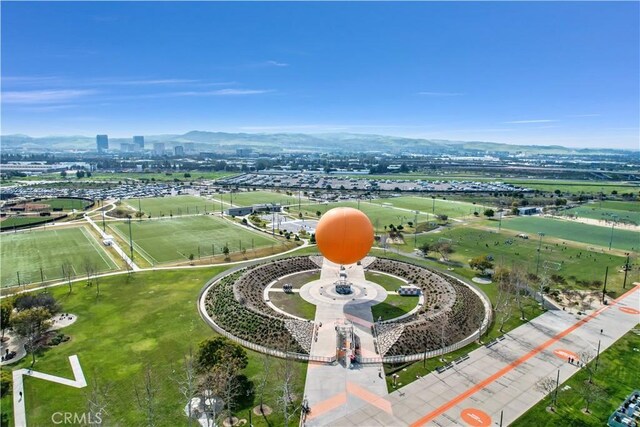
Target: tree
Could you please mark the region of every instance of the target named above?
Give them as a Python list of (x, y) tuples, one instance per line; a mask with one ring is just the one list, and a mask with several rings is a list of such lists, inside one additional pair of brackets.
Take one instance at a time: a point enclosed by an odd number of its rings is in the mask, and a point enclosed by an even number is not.
[(76, 176), (78, 179), (86, 177), (85, 176), (85, 172), (83, 170), (79, 170), (76, 172)]
[(140, 410), (144, 415), (145, 419), (145, 425), (148, 427), (155, 427), (157, 422), (156, 407), (156, 395), (158, 390), (152, 373), (152, 369), (150, 365), (146, 365), (144, 375), (141, 386), (139, 382), (134, 382), (134, 392), (137, 404)]
[(86, 255), (83, 259), (83, 266), (85, 273), (87, 277), (87, 285), (91, 286), (92, 282), (92, 276), (95, 275), (96, 270), (96, 266), (94, 262), (87, 256)]
[(453, 252), (452, 248), (450, 243), (446, 241), (438, 241), (431, 246), (431, 249), (439, 254), (445, 262), (448, 261), (447, 255)]
[(66, 178), (67, 174), (68, 173), (64, 170), (60, 172), (60, 176), (63, 178)]
[(259, 403), (260, 411), (263, 415), (264, 412), (264, 397), (268, 380), (270, 376), (271, 364), (271, 355), (267, 354), (262, 354), (261, 358), (262, 362), (261, 377), (259, 387), (260, 405)]
[(62, 263), (62, 272), (63, 276), (68, 283), (69, 289), (69, 293), (72, 293), (72, 279), (75, 275), (72, 264), (68, 259), (65, 259)]
[(422, 244), (419, 249), (420, 249), (425, 257), (426, 257), (428, 253), (432, 250), (431, 245), (428, 243), (426, 242)]
[[(556, 390), (557, 383), (555, 379), (550, 377), (546, 377), (539, 380), (536, 384), (535, 388), (539, 391), (545, 394), (545, 396), (548, 395)], [(552, 398), (552, 408), (556, 403), (556, 395), (554, 394)]]
[(487, 270), (493, 268), (493, 264), (486, 255), (483, 255), (472, 258), (469, 263), (471, 268), (478, 271), (483, 274)]
[(605, 391), (597, 384), (590, 381), (584, 381), (576, 390), (585, 402), (585, 412), (589, 413), (590, 404), (605, 397)]
[(488, 217), (489, 218), (493, 217), (495, 215), (495, 211), (494, 210), (489, 208), (484, 211), (484, 216)]
[(593, 382), (593, 377), (595, 373), (595, 366), (587, 362), (592, 360), (594, 356), (592, 351), (588, 350), (583, 350), (578, 353), (578, 358), (582, 363), (582, 367), (587, 371), (588, 377), (588, 382), (591, 383)]
[(44, 334), (51, 325), (50, 318), (53, 314), (43, 307), (35, 307), (28, 309), (14, 312), (11, 317), (10, 321), (15, 332), (18, 336), (26, 340), (25, 349), (32, 354), (32, 361), (31, 366), (35, 365), (35, 354), (42, 346), (41, 340)]
[(193, 347), (190, 345), (188, 354), (183, 357), (182, 363), (178, 370), (174, 369), (172, 371), (172, 379), (177, 384), (179, 392), (187, 403), (188, 411), (188, 425), (192, 426), (191, 400), (195, 397), (197, 390), (197, 385), (196, 360), (193, 354)]
[(441, 214), (437, 215), (438, 219), (443, 222), (446, 222), (448, 219), (448, 215), (444, 214)]
[(229, 255), (230, 251), (228, 246), (229, 245), (225, 244), (222, 250), (222, 251), (224, 255), (227, 260), (229, 259)]
[(284, 419), (284, 427), (288, 427), (290, 420), (296, 413), (296, 409), (294, 392), (296, 384), (298, 381), (297, 371), (293, 366), (293, 361), (289, 356), (287, 358), (280, 360), (277, 369), (276, 377), (278, 378), (279, 382), (277, 389), (277, 400), (282, 411)]
[(316, 211), (316, 216), (319, 218), (321, 215), (322, 214), (321, 211)]
[(98, 427), (105, 424), (103, 424), (108, 414), (106, 407), (107, 408), (110, 402), (110, 394), (112, 386), (110, 383), (103, 383), (99, 378), (98, 369), (94, 369), (92, 380), (90, 384), (90, 388), (85, 394), (87, 401), (87, 407), (89, 415), (88, 421), (88, 425), (92, 427)]
[(202, 341), (199, 345), (197, 357), (197, 366), (200, 371), (205, 371), (224, 361), (239, 365), (239, 369), (244, 369), (248, 363), (248, 359), (245, 350), (239, 345), (224, 337), (219, 336)]
[(0, 304), (0, 327), (2, 331), (2, 341), (4, 341), (4, 335), (6, 329), (10, 328), (11, 324), (11, 316), (14, 307), (12, 299), (3, 299)]
[(191, 253), (188, 258), (191, 263), (193, 263), (194, 258), (194, 254), (192, 253)]
[(57, 313), (60, 309), (59, 305), (53, 296), (49, 293), (44, 292), (37, 294), (23, 294), (16, 296), (13, 302), (13, 307), (18, 311), (26, 310), (31, 308), (40, 307), (44, 308), (53, 315)]

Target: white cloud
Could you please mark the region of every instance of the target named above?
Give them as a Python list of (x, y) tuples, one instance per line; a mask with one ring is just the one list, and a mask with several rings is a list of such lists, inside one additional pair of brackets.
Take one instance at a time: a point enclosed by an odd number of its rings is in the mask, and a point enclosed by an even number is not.
[(422, 92), (418, 92), (418, 95), (424, 96), (439, 97), (449, 97), (460, 96), (464, 95), (464, 93), (454, 92), (436, 92), (424, 91)]
[(62, 102), (72, 100), (97, 93), (93, 90), (76, 90), (64, 89), (62, 90), (42, 90), (20, 91), (7, 91), (2, 93), (2, 103), (21, 104), (42, 104)]
[(270, 66), (281, 67), (287, 67), (290, 65), (287, 63), (285, 63), (272, 60), (270, 60), (266, 62), (266, 65)]
[(234, 96), (255, 95), (264, 94), (274, 92), (273, 90), (253, 89), (241, 89), (225, 88), (227, 89), (222, 89), (210, 91), (201, 91), (179, 92), (175, 92), (168, 95), (179, 96)]
[(503, 122), (506, 124), (526, 124), (545, 123), (558, 122), (558, 120), (552, 119), (532, 119), (528, 120), (520, 120)]

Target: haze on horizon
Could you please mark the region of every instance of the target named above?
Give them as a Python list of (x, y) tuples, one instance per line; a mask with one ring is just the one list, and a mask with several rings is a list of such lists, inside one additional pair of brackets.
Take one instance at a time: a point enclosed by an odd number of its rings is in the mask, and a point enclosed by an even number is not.
[(229, 3), (116, 2), (28, 3), (11, 2), (2, 4), (2, 134), (22, 133), (33, 136), (107, 133), (111, 136), (174, 134), (195, 130), (256, 133), (325, 133), (344, 132), (438, 139), (485, 141), (519, 144), (639, 149), (640, 141), (639, 2), (435, 3)]

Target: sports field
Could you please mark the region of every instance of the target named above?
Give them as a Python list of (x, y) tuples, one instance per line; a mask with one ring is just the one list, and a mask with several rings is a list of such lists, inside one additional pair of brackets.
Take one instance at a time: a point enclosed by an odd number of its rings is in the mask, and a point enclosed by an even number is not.
[(150, 215), (154, 218), (163, 216), (168, 217), (173, 217), (186, 215), (199, 214), (212, 211), (219, 212), (221, 207), (217, 204), (203, 198), (187, 195), (182, 196), (164, 197), (133, 199), (128, 199), (123, 202), (136, 210), (140, 207), (146, 216)]
[[(406, 231), (407, 227), (407, 223), (415, 221), (415, 213), (400, 209), (387, 205), (381, 205), (365, 202), (360, 202), (359, 209), (369, 217), (376, 230), (380, 231), (392, 224), (396, 226), (402, 223)], [(346, 201), (344, 202), (326, 203), (302, 205), (301, 210), (304, 215), (316, 217), (317, 210), (322, 214), (331, 209), (337, 207), (347, 207), (358, 208), (358, 203), (354, 201)], [(433, 218), (430, 219), (428, 215), (420, 214), (417, 217), (418, 223), (433, 221)], [(290, 212), (294, 213), (298, 213), (297, 205), (290, 208)]]
[[(8, 286), (17, 285), (17, 271), (20, 275), (21, 284), (62, 278), (62, 263), (68, 260), (71, 264), (77, 276), (84, 275), (84, 265), (86, 259), (95, 264), (97, 271), (104, 272), (118, 268), (114, 262), (94, 237), (83, 227), (53, 230), (42, 230), (12, 233), (5, 233), (0, 236), (2, 250), (0, 278), (2, 286)], [(41, 278), (40, 268), (43, 274)]]
[(53, 199), (47, 199), (41, 200), (36, 203), (49, 205), (52, 209), (72, 210), (73, 209), (82, 210), (91, 204), (91, 202), (87, 200), (80, 199), (66, 198), (55, 198)]
[(13, 216), (0, 221), (0, 229), (9, 229), (14, 227), (21, 226), (28, 224), (37, 224), (46, 221), (52, 217), (28, 216)]
[(437, 199), (433, 199), (429, 197), (402, 196), (402, 197), (375, 199), (371, 202), (382, 205), (389, 204), (395, 207), (414, 211), (418, 210), (422, 212), (438, 215), (446, 215), (453, 218), (468, 216), (472, 216), (475, 210), (481, 214), (484, 212), (484, 209), (490, 207), (477, 204)]
[[(599, 251), (589, 251), (572, 246), (542, 241), (539, 264), (537, 251), (539, 243), (538, 239), (532, 236), (528, 239), (519, 238), (516, 231), (502, 229), (500, 233), (468, 227), (456, 227), (440, 233), (429, 233), (418, 236), (418, 247), (424, 243), (434, 243), (442, 239), (450, 239), (454, 252), (449, 255), (449, 259), (460, 266), (465, 270), (455, 271), (463, 274), (467, 272), (473, 276), (468, 263), (471, 258), (482, 255), (492, 257), (495, 265), (509, 268), (518, 267), (535, 274), (537, 270), (540, 275), (545, 272), (563, 276), (571, 287), (582, 288), (576, 281), (591, 282), (595, 280), (604, 281), (605, 267), (609, 266), (608, 289), (617, 292), (621, 289), (624, 275), (622, 268), (626, 258)], [(628, 274), (627, 285), (640, 279), (640, 273), (637, 267)], [(633, 265), (638, 255), (634, 254), (629, 262)], [(439, 254), (430, 251), (429, 256), (439, 258)], [(413, 246), (405, 245), (404, 251), (409, 251)]]
[[(141, 221), (132, 221), (131, 225), (135, 250), (152, 264), (188, 260), (191, 253), (196, 260), (200, 257), (211, 256), (214, 250), (216, 255), (222, 254), (223, 246), (228, 245), (230, 252), (240, 251), (242, 247), (250, 253), (252, 249), (281, 243), (266, 235), (217, 217), (206, 215), (190, 217)], [(121, 221), (108, 226), (126, 242), (129, 242), (129, 231), (127, 222)]]
[[(560, 212), (563, 215), (572, 215), (581, 218), (587, 218), (608, 221), (617, 221), (636, 225), (640, 224), (640, 211), (636, 211), (628, 209), (623, 209), (615, 208), (612, 206), (627, 207), (622, 202), (611, 202), (600, 207), (600, 203), (592, 203)], [(634, 206), (629, 205), (628, 207), (632, 208)]]
[[(221, 200), (228, 204), (232, 203), (233, 205), (240, 206), (251, 206), (256, 204), (271, 203), (283, 205), (298, 204), (298, 196), (290, 196), (284, 193), (280, 193), (267, 191), (251, 191), (249, 192), (238, 192), (218, 194), (213, 197), (217, 200), (223, 199)], [(305, 197), (301, 198), (301, 203), (309, 202)]]
[[(502, 228), (510, 229), (520, 231), (531, 234), (532, 238), (537, 237), (536, 233), (541, 232), (546, 235), (561, 239), (574, 241), (598, 246), (608, 248), (610, 240), (612, 243), (612, 248), (630, 251), (640, 251), (640, 232), (633, 231), (612, 227), (607, 227), (585, 224), (577, 222), (546, 218), (538, 217), (515, 217), (517, 218), (506, 219), (502, 221)], [(497, 228), (499, 224), (494, 220), (491, 225)]]

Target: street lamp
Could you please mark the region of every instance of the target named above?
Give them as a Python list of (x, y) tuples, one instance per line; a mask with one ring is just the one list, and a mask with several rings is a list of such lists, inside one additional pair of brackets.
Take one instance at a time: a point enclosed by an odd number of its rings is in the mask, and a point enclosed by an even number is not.
[(612, 215), (612, 220), (613, 218), (612, 224), (610, 240), (609, 245), (609, 249), (610, 251), (612, 247), (613, 233), (615, 224), (618, 217), (618, 215)]
[(537, 259), (536, 274), (538, 277), (540, 258), (541, 247), (542, 237), (545, 235), (543, 234), (545, 233), (541, 232), (536, 233), (539, 235), (539, 242)]

